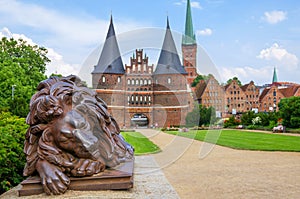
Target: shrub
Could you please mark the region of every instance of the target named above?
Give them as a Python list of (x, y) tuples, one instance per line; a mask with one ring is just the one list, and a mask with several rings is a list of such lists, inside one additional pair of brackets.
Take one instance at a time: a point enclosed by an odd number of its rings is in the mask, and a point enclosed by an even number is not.
[(229, 119), (224, 122), (224, 128), (230, 128), (234, 127), (234, 128), (241, 123), (240, 122), (240, 121), (235, 119), (234, 115), (233, 117), (232, 115)]
[(254, 125), (258, 125), (262, 123), (261, 118), (258, 116), (252, 119), (252, 124)]
[(25, 156), (23, 152), (24, 143), (26, 130), (28, 127), (25, 122), (25, 118), (18, 118), (17, 116), (13, 116), (8, 112), (0, 112), (0, 169), (0, 194), (8, 190), (12, 187), (20, 183), (23, 179), (23, 170), (25, 163)]

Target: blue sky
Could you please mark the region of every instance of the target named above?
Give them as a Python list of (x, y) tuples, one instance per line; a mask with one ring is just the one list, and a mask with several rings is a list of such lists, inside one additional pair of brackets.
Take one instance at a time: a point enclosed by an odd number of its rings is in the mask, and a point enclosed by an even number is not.
[[(183, 33), (185, 20), (186, 1), (180, 0), (130, 0), (126, 1), (116, 0), (90, 0), (86, 1), (76, 0), (0, 0), (0, 36), (12, 36), (16, 38), (21, 37), (32, 43), (47, 47), (49, 51), (49, 56), (52, 62), (48, 67), (48, 73), (56, 72), (64, 74), (76, 74), (81, 70), (90, 54), (100, 47), (105, 38), (111, 12), (114, 19), (115, 28), (119, 38), (129, 35), (134, 36), (137, 30), (149, 30), (146, 28), (155, 28), (164, 31), (166, 24), (166, 16), (169, 16), (171, 28), (175, 34)], [(251, 80), (260, 85), (272, 81), (273, 68), (276, 67), (279, 81), (287, 81), (300, 83), (300, 24), (300, 2), (296, 0), (244, 0), (191, 0), (193, 22), (198, 44), (212, 61), (223, 82), (234, 76), (238, 76), (243, 83), (247, 83)], [(212, 66), (199, 61), (198, 70), (204, 73), (208, 72), (204, 69)], [(156, 61), (154, 52), (151, 60), (154, 65)], [(123, 62), (128, 64), (129, 60), (124, 57)], [(180, 44), (180, 35), (177, 42)], [(120, 44), (120, 49), (125, 47)], [(177, 49), (180, 54), (180, 46)]]

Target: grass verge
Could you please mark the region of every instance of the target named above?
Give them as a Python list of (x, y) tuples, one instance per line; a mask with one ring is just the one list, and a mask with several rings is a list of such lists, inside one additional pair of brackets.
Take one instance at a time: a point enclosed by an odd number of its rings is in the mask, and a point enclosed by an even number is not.
[[(300, 152), (300, 137), (296, 136), (292, 136), (275, 134), (271, 134), (256, 132), (248, 132), (237, 130), (222, 130), (221, 133), (217, 130), (197, 130), (199, 131), (182, 132), (182, 133), (175, 131), (169, 131), (165, 132), (170, 134), (182, 136), (194, 139), (211, 143), (215, 143), (219, 145), (236, 149), (249, 150), (272, 151), (289, 151)], [(218, 139), (215, 138), (219, 135)]]
[(121, 132), (121, 134), (127, 142), (133, 146), (135, 150), (135, 155), (143, 155), (148, 154), (157, 153), (161, 151), (159, 147), (152, 142), (146, 137), (140, 133), (138, 132)]

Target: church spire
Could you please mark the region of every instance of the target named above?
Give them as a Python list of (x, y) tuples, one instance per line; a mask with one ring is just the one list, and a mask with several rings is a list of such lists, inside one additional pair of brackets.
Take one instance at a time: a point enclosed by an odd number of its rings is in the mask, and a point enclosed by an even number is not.
[(277, 73), (276, 74), (276, 69), (274, 66), (273, 76), (272, 83), (278, 82)]
[(162, 50), (161, 50), (157, 66), (154, 72), (154, 74), (187, 74), (184, 68), (181, 64), (173, 38), (170, 28), (169, 21), (168, 17), (167, 19), (167, 24), (166, 31), (163, 43)]
[(190, 0), (187, 0), (186, 18), (185, 27), (185, 32), (182, 39), (182, 45), (187, 45), (196, 44), (196, 40), (193, 28), (192, 18), (191, 11)]
[(92, 74), (102, 73), (103, 74), (124, 74), (125, 72), (119, 49), (118, 44), (115, 33), (112, 16), (111, 15), (110, 21), (110, 25), (107, 34), (105, 42), (98, 62)]

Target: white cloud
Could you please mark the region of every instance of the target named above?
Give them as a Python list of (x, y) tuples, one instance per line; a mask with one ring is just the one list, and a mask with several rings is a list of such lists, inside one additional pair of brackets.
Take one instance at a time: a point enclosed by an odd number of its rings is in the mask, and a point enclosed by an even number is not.
[(174, 5), (180, 6), (184, 4), (181, 2), (176, 2), (175, 1)]
[(266, 12), (264, 13), (263, 20), (271, 24), (276, 24), (287, 19), (287, 14), (286, 12), (274, 10), (275, 11)]
[(256, 68), (248, 66), (244, 66), (246, 67), (224, 67), (220, 68), (220, 73), (222, 77), (223, 80), (225, 80), (225, 82), (229, 79), (234, 78), (232, 77), (237, 77), (241, 80), (243, 84), (249, 83), (250, 81), (254, 81), (255, 84), (262, 84), (270, 82), (268, 80), (272, 78), (273, 67), (266, 66), (268, 67)]
[[(69, 64), (64, 61), (63, 56), (56, 52), (55, 51), (54, 49), (45, 47), (48, 50), (47, 57), (52, 61), (46, 65), (46, 75), (50, 75), (53, 73), (65, 75), (76, 74), (78, 74), (79, 70), (79, 65), (73, 64)], [(6, 27), (4, 27), (0, 32), (0, 38), (5, 37), (10, 38), (14, 38), (15, 40), (22, 39), (28, 43), (30, 45), (39, 45), (33, 42), (34, 41), (23, 34), (19, 34), (13, 33)]]
[(0, 32), (0, 38), (5, 37), (12, 37), (12, 34), (7, 27), (4, 27)]
[[(80, 70), (79, 68), (91, 51), (103, 42), (104, 42), (109, 24), (109, 17), (104, 20), (92, 16), (87, 13), (80, 13), (74, 16), (66, 15), (65, 13), (54, 10), (35, 4), (17, 0), (0, 0), (0, 17), (2, 26), (10, 27), (11, 24), (18, 27), (22, 27), (28, 36), (34, 31), (35, 40), (39, 46), (45, 46), (49, 51), (48, 56), (52, 61), (47, 67), (47, 74), (55, 73), (56, 72), (64, 75), (75, 74)], [(141, 27), (150, 26), (147, 22), (139, 23), (131, 20), (125, 19), (114, 18), (114, 23), (117, 35), (118, 34)], [(13, 34), (8, 37), (25, 37), (25, 35), (19, 34)], [(6, 35), (11, 34), (5, 29), (3, 29), (0, 34)], [(30, 43), (35, 43), (28, 37), (25, 39)]]
[(33, 42), (32, 39), (31, 39), (27, 37), (23, 34), (19, 34), (11, 33), (11, 31), (6, 27), (4, 27), (0, 32), (0, 38), (5, 37), (10, 38), (14, 38), (16, 40), (21, 39), (25, 41), (30, 45), (35, 45), (37, 44)]
[(51, 48), (47, 48), (48, 51), (47, 56), (51, 61), (51, 62), (47, 64), (47, 69), (46, 73), (48, 76), (52, 74), (53, 73), (58, 74), (62, 74), (63, 76), (67, 76), (71, 74), (76, 75), (78, 75), (80, 69), (80, 65), (78, 64), (70, 64), (65, 62), (63, 58), (63, 56), (56, 52)]
[(191, 3), (191, 7), (199, 9), (202, 9), (202, 7), (199, 2), (193, 1)]
[[(109, 19), (105, 20), (100, 20), (100, 19), (85, 15), (72, 16), (72, 17), (48, 8), (33, 4), (25, 3), (21, 1), (13, 0), (0, 0), (0, 14), (2, 21), (7, 21), (7, 23), (18, 25), (21, 25), (41, 30), (46, 32), (52, 36), (48, 41), (52, 42), (56, 42), (59, 44), (62, 42), (75, 43), (75, 41), (77, 45), (89, 45), (94, 44), (102, 40), (104, 40), (107, 28), (108, 28)], [(119, 33), (125, 31), (131, 30), (138, 27), (144, 26), (146, 24), (139, 24), (135, 22), (127, 20), (121, 20), (114, 25)]]
[[(192, 8), (201, 9), (202, 9), (202, 7), (198, 1), (191, 1), (190, 4)], [(185, 0), (180, 0), (182, 1), (175, 2), (174, 5), (181, 6), (182, 5), (186, 5), (187, 1)]]
[(259, 56), (258, 54), (257, 58), (266, 60), (271, 61), (275, 61), (281, 66), (285, 67), (290, 70), (294, 70), (297, 68), (299, 61), (299, 60), (296, 55), (293, 54), (288, 52), (287, 50), (281, 47), (276, 43), (275, 43), (269, 48), (268, 48), (261, 50)]
[(206, 36), (210, 36), (212, 34), (212, 30), (210, 28), (206, 28), (203, 30), (197, 30), (196, 33), (198, 35)]

